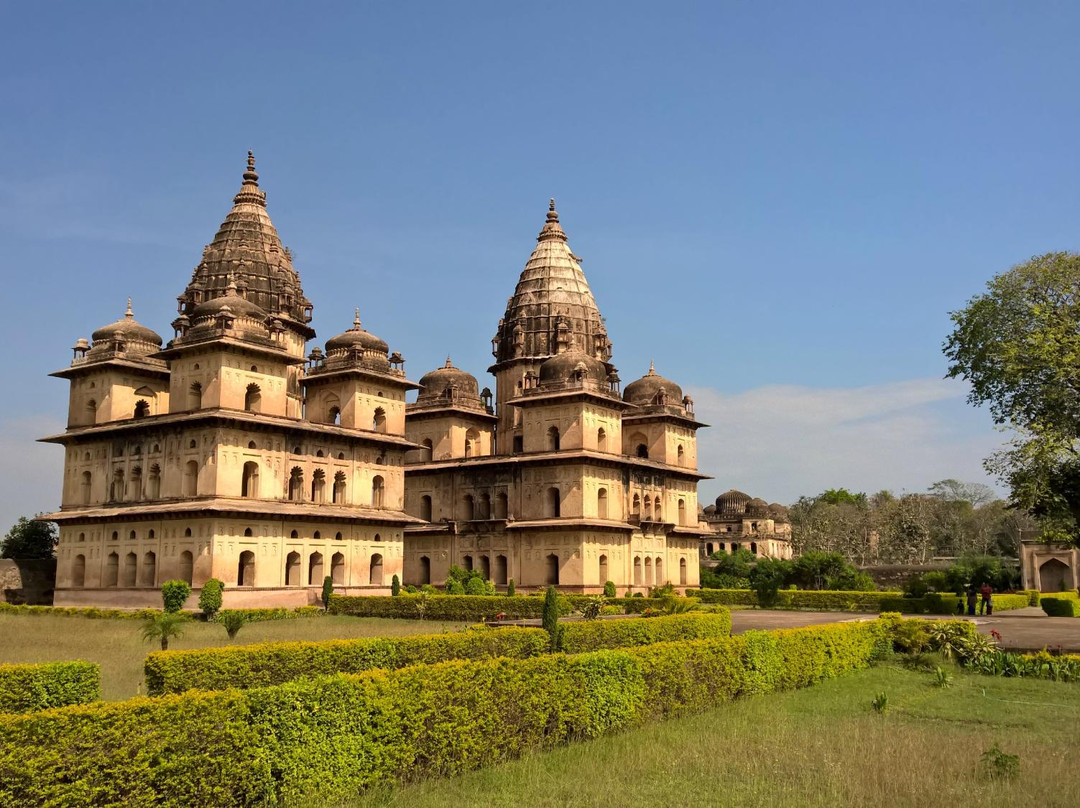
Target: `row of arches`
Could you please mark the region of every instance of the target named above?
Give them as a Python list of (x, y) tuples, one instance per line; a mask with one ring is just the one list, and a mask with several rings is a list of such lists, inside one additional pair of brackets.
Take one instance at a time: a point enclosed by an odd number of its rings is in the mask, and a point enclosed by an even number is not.
[[(664, 576), (664, 563), (662, 557), (647, 557), (635, 556), (633, 563), (633, 585), (638, 586), (659, 586), (669, 582)], [(679, 585), (685, 586), (687, 582), (687, 574), (688, 566), (685, 558), (680, 558), (679, 563)], [(606, 567), (606, 558), (602, 556), (602, 567)], [(602, 576), (602, 581), (607, 579)]]
[[(157, 554), (150, 550), (143, 554), (141, 561), (135, 552), (129, 552), (121, 558), (120, 553), (113, 551), (106, 558), (102, 573), (101, 586), (107, 588), (155, 587), (157, 583)], [(73, 560), (71, 571), (71, 586), (77, 588), (85, 587), (87, 562), (85, 554), (77, 554)], [(180, 554), (176, 578), (192, 584), (194, 559), (191, 551), (184, 551)]]
[[(466, 521), (496, 519), (506, 519), (508, 514), (508, 498), (506, 492), (498, 492), (493, 501), (489, 493), (482, 493), (476, 496), (467, 493), (463, 498), (460, 518)], [(431, 497), (424, 494), (421, 498), (421, 517), (431, 522), (432, 512), (432, 506)]]
[[(713, 552), (717, 551), (722, 552), (729, 551), (727, 552), (735, 553), (743, 547), (742, 543), (738, 542), (732, 542), (728, 545), (723, 542), (715, 543), (711, 542), (707, 542), (705, 546), (705, 552), (706, 556), (711, 556)], [(757, 542), (750, 542), (747, 548), (755, 555), (759, 554)]]

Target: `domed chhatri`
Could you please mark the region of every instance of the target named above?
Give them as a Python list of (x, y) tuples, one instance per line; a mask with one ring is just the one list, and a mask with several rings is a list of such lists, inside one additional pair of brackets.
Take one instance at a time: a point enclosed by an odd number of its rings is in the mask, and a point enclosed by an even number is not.
[(92, 343), (91, 354), (96, 349), (110, 349), (118, 342), (125, 342), (127, 352), (138, 352), (151, 353), (161, 349), (162, 337), (148, 327), (138, 322), (134, 317), (131, 298), (128, 298), (125, 314), (121, 319), (94, 331), (91, 338)]
[(715, 504), (717, 513), (729, 513), (733, 514), (745, 512), (747, 504), (751, 501), (751, 497), (743, 492), (732, 489), (717, 497)]
[(445, 365), (429, 372), (420, 378), (421, 391), (418, 396), (418, 402), (424, 402), (447, 397), (479, 402), (480, 398), (478, 381), (475, 376), (453, 365), (451, 359), (447, 357)]
[(229, 314), (234, 317), (242, 317), (262, 323), (266, 321), (268, 315), (266, 311), (256, 303), (240, 295), (235, 280), (230, 280), (224, 295), (210, 299), (200, 304), (193, 309), (190, 315), (191, 322), (196, 326), (202, 320), (217, 318), (221, 314)]
[(732, 489), (717, 497), (715, 507), (706, 507), (701, 515), (712, 534), (703, 541), (703, 550), (706, 557), (716, 551), (733, 552), (740, 550), (748, 550), (756, 555), (774, 558), (791, 558), (793, 553), (791, 542), (791, 525), (785, 508), (777, 503), (769, 504), (763, 499)]
[(660, 406), (683, 406), (683, 392), (680, 386), (674, 382), (656, 373), (654, 363), (650, 363), (649, 372), (639, 379), (628, 384), (624, 390), (623, 397), (624, 401), (641, 407)]
[(609, 372), (607, 364), (582, 351), (565, 351), (543, 362), (539, 370), (539, 382), (542, 388), (545, 384), (582, 382), (587, 380), (603, 385), (607, 383)]
[(328, 340), (325, 345), (326, 355), (331, 356), (356, 349), (378, 352), (385, 356), (389, 351), (389, 346), (385, 341), (362, 328), (358, 307), (355, 314), (352, 328)]

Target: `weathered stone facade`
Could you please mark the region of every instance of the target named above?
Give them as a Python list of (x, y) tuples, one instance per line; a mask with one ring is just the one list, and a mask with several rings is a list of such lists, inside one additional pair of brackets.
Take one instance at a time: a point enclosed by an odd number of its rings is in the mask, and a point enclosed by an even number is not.
[(713, 505), (705, 506), (702, 517), (711, 533), (702, 542), (701, 550), (703, 557), (710, 557), (715, 551), (734, 552), (740, 549), (746, 549), (761, 557), (791, 559), (793, 554), (791, 540), (792, 528), (787, 509), (778, 503), (769, 504), (763, 500), (733, 489), (721, 494)]
[(1080, 588), (1080, 549), (1067, 543), (1048, 543), (1033, 539), (1022, 539), (1021, 544), (1020, 561), (1023, 587), (1046, 593), (1058, 592)]
[(495, 394), (480, 390), (476, 378), (449, 363), (422, 377), (420, 397), (406, 410), (406, 435), (421, 447), (407, 457), (406, 511), (425, 523), (405, 528), (405, 581), (416, 584), (442, 584), (451, 565), (481, 570), (501, 588), (513, 579), (519, 587), (538, 588), (552, 583), (571, 591), (599, 592), (610, 579), (621, 592), (670, 583), (680, 587), (698, 584), (700, 541), (704, 531), (698, 520), (696, 430), (692, 401), (673, 383), (651, 371), (620, 394), (618, 374), (611, 363), (612, 345), (577, 257), (571, 252), (552, 200), (545, 223), (493, 339)]

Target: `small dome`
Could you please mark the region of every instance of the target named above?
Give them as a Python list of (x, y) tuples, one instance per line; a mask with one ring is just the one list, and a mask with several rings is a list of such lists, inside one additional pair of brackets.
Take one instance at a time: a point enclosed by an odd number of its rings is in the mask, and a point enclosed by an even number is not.
[(786, 523), (790, 521), (789, 513), (786, 507), (778, 503), (773, 503), (768, 506), (768, 516), (778, 523)]
[(225, 294), (203, 302), (196, 306), (190, 315), (193, 322), (204, 319), (213, 319), (227, 310), (233, 317), (242, 317), (263, 322), (267, 319), (268, 313), (257, 304), (240, 295), (234, 282), (230, 282)]
[(353, 328), (328, 340), (325, 345), (327, 356), (339, 352), (346, 352), (356, 348), (377, 351), (384, 355), (388, 354), (389, 346), (385, 341), (373, 334), (361, 328), (358, 308), (354, 320)]
[(623, 393), (623, 398), (626, 402), (645, 407), (652, 406), (682, 406), (683, 394), (681, 387), (674, 382), (657, 374), (654, 365), (650, 364), (649, 372), (641, 378), (627, 385)]
[(564, 382), (580, 379), (590, 379), (602, 384), (607, 383), (608, 369), (605, 363), (584, 352), (578, 351), (565, 351), (543, 362), (539, 369), (539, 383)]
[(127, 310), (124, 317), (112, 323), (94, 331), (92, 335), (92, 342), (96, 345), (100, 343), (111, 343), (118, 339), (128, 341), (146, 343), (160, 348), (163, 339), (154, 331), (135, 320), (129, 298)]
[(716, 506), (712, 504), (704, 506), (703, 513), (707, 515), (711, 515), (716, 513)]
[(745, 512), (747, 505), (751, 500), (750, 496), (738, 490), (732, 489), (720, 495), (716, 500), (716, 511), (723, 514), (740, 514)]
[(429, 372), (420, 378), (421, 391), (418, 396), (418, 400), (426, 401), (442, 397), (448, 390), (453, 389), (455, 394), (474, 399), (479, 399), (479, 391), (477, 379), (467, 372), (453, 366), (449, 356), (444, 366)]
[(748, 515), (761, 518), (768, 516), (768, 503), (764, 500), (760, 498), (753, 498), (748, 502), (746, 507)]

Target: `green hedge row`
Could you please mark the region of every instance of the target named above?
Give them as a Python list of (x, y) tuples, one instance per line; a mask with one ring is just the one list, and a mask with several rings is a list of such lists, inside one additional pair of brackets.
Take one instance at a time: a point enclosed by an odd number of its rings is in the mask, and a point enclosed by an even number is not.
[[(543, 609), (543, 597), (533, 596), (470, 596), (448, 595), (418, 595), (402, 594), (398, 596), (332, 596), (329, 605), (329, 613), (365, 617), (375, 617), (474, 622), (501, 614), (510, 619), (541, 618)], [(572, 605), (567, 597), (559, 597), (560, 613), (565, 616), (572, 611)]]
[(1041, 597), (1041, 605), (1045, 613), (1049, 616), (1072, 617), (1080, 617), (1080, 601), (1073, 597), (1059, 597), (1062, 593), (1054, 593), (1053, 595), (1045, 594)]
[(82, 661), (68, 661), (51, 663), (10, 665), (0, 663), (0, 713), (19, 713), (97, 701), (100, 697), (100, 670), (98, 665)]
[[(853, 591), (779, 590), (777, 603), (774, 608), (787, 609), (809, 609), (825, 611), (859, 611), (874, 612), (881, 611), (880, 605), (884, 599), (903, 597), (901, 592)], [(756, 606), (758, 602), (757, 594), (752, 590), (687, 589), (687, 595), (697, 598), (706, 603), (716, 603), (727, 605)]]
[[(966, 602), (966, 598), (951, 594), (931, 593), (922, 598), (894, 598), (882, 599), (880, 611), (898, 612), (909, 614), (929, 614), (952, 615), (958, 613), (958, 607), (961, 602)], [(993, 594), (992, 599), (994, 611), (1008, 611), (1027, 607), (1030, 603), (1030, 596), (1026, 593), (1020, 594)]]
[(376, 783), (453, 774), (575, 739), (590, 738), (653, 718), (708, 707), (743, 695), (806, 685), (868, 664), (889, 639), (884, 622), (870, 622), (655, 645), (577, 655), (548, 655), (522, 660), (451, 661), (434, 665), (301, 680), (251, 691), (202, 692), (58, 709), (26, 716), (0, 716), (0, 804), (29, 805), (252, 806), (341, 801)]
[[(341, 673), (357, 673), (373, 669), (396, 669), (418, 664), (430, 664), (454, 659), (525, 658), (546, 654), (551, 644), (547, 633), (538, 628), (511, 627), (498, 629), (475, 628), (453, 633), (386, 638), (275, 643), (149, 653), (144, 665), (148, 695), (179, 693), (194, 689), (213, 690), (253, 688), (287, 682), (301, 677)], [(564, 625), (563, 648), (571, 653), (666, 641), (695, 639), (730, 635), (730, 614), (692, 614), (655, 618), (637, 618), (569, 623)]]
[[(18, 605), (0, 603), (0, 613), (7, 613), (40, 616), (46, 615), (80, 617), (95, 619), (133, 619), (140, 620), (160, 614), (162, 609), (149, 609), (127, 610), (91, 607), (65, 607)], [(289, 619), (293, 618), (319, 616), (324, 612), (317, 606), (304, 606), (288, 609), (284, 607), (256, 609), (232, 609), (223, 611), (243, 613), (249, 622)], [(201, 617), (202, 613), (197, 611), (186, 611), (185, 614), (193, 618)]]

